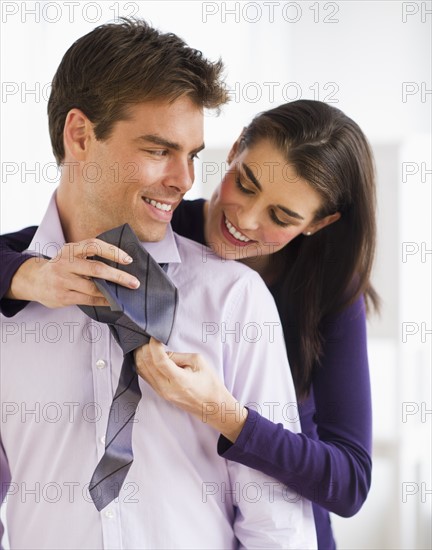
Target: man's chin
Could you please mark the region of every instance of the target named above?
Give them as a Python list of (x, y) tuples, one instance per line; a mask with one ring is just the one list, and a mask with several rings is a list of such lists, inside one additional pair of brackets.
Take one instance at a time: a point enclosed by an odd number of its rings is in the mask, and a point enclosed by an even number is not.
[(157, 228), (157, 230), (153, 230), (149, 228), (137, 227), (131, 224), (130, 224), (134, 232), (137, 236), (140, 241), (145, 242), (159, 242), (164, 239), (166, 234), (167, 226), (165, 226), (162, 228)]

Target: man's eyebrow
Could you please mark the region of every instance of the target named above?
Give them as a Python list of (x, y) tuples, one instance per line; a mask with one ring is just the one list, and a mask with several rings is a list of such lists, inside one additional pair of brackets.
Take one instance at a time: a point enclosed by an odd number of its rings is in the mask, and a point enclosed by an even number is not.
[(196, 154), (205, 149), (205, 145), (203, 142), (200, 146), (192, 150), (191, 153)]
[[(259, 181), (257, 180), (250, 167), (243, 162), (241, 165), (246, 174), (248, 178), (256, 187), (260, 191), (262, 191), (262, 187)], [(288, 215), (293, 218), (301, 220), (304, 220), (304, 217), (282, 205), (275, 205), (280, 209)]]
[[(136, 141), (145, 141), (150, 142), (156, 145), (160, 146), (177, 151), (181, 151), (182, 147), (178, 143), (168, 140), (157, 135), (151, 134), (145, 134), (147, 135), (142, 135), (137, 138)], [(203, 143), (199, 146), (190, 152), (195, 154), (199, 152), (205, 148), (205, 144)]]

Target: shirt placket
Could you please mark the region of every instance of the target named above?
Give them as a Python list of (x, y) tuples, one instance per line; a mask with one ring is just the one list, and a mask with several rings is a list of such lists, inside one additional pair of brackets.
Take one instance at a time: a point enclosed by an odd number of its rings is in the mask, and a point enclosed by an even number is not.
[[(98, 463), (105, 452), (105, 445), (106, 431), (109, 413), (115, 389), (112, 382), (113, 360), (116, 360), (112, 353), (112, 337), (107, 325), (92, 321), (93, 334), (101, 336), (97, 338), (94, 338), (92, 348), (92, 368), (94, 392), (94, 398), (100, 419), (96, 422), (95, 437), (95, 443), (97, 450)], [(120, 509), (118, 498), (98, 513), (100, 513), (103, 537), (103, 548), (106, 550), (118, 550), (123, 548), (121, 532)]]

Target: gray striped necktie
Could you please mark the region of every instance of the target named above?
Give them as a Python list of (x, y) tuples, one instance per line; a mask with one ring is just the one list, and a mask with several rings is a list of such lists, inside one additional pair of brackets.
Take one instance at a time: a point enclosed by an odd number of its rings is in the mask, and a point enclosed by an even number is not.
[(108, 300), (110, 307), (79, 306), (86, 314), (97, 321), (109, 324), (111, 332), (123, 351), (124, 358), (118, 385), (110, 410), (106, 434), (105, 451), (94, 472), (90, 482), (89, 491), (96, 508), (100, 511), (118, 496), (127, 474), (133, 461), (132, 438), (132, 431), (136, 409), (141, 398), (141, 393), (133, 357), (133, 350), (148, 342), (151, 335), (167, 345), (173, 327), (178, 300), (177, 290), (166, 274), (164, 269), (145, 250), (128, 224), (102, 233), (98, 238), (116, 246), (128, 253), (133, 259), (132, 263), (126, 266), (113, 263), (101, 258), (97, 259), (125, 271), (139, 278), (141, 284), (138, 290), (132, 290), (101, 279), (94, 279), (95, 284)]

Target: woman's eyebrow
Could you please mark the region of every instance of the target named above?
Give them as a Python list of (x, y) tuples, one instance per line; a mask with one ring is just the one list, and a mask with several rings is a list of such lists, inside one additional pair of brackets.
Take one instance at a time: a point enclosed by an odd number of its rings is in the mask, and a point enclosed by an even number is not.
[[(246, 174), (248, 178), (255, 186), (259, 191), (262, 191), (262, 187), (260, 183), (256, 178), (253, 172), (249, 166), (245, 163), (241, 163), (242, 168)], [(296, 218), (294, 219), (304, 220), (304, 217), (282, 205), (275, 205), (284, 212), (291, 217)]]
[(276, 205), (276, 206), (288, 215), (292, 217), (300, 220), (304, 220), (304, 217), (303, 217), (299, 214), (281, 205)]
[(256, 186), (258, 190), (262, 191), (262, 187), (260, 183), (256, 178), (251, 169), (247, 164), (243, 163), (241, 163), (241, 165), (249, 180)]

